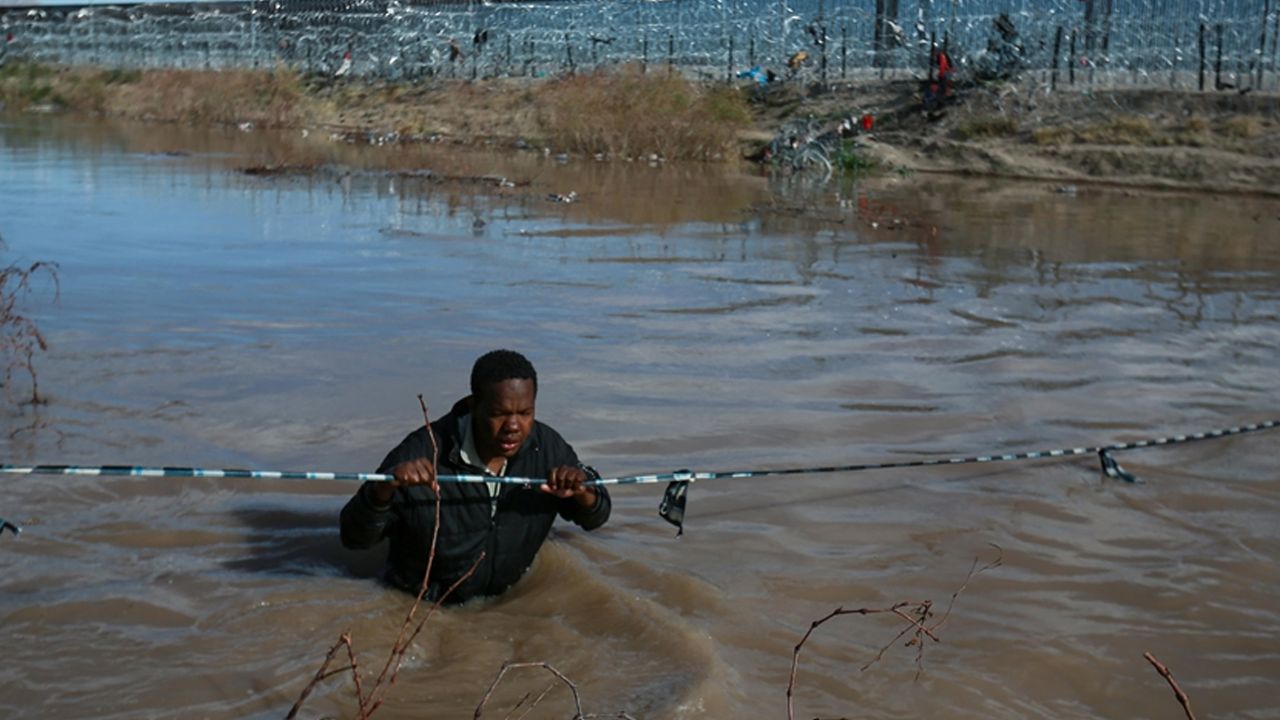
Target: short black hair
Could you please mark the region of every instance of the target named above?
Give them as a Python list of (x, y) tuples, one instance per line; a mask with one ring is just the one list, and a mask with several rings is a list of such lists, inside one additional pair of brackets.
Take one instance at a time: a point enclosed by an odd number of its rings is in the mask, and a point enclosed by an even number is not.
[(470, 386), (472, 395), (479, 397), (481, 389), (500, 382), (513, 379), (529, 380), (532, 384), (535, 395), (537, 391), (537, 374), (529, 360), (519, 353), (511, 350), (499, 349), (487, 353), (476, 360), (471, 373)]

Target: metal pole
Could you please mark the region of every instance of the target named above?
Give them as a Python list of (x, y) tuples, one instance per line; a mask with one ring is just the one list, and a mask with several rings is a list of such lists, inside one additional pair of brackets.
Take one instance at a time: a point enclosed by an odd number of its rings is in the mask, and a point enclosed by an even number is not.
[(845, 80), (847, 76), (847, 24), (842, 22), (841, 27), (841, 79)]
[(1206, 34), (1207, 30), (1205, 22), (1201, 21), (1199, 27), (1199, 39), (1198, 43), (1199, 59), (1199, 80), (1198, 85), (1201, 92), (1205, 89), (1206, 59)]
[(734, 65), (734, 38), (729, 35), (728, 40), (727, 67), (727, 81), (732, 82), (734, 75), (733, 69)]
[(1077, 29), (1073, 27), (1071, 31), (1070, 40), (1070, 49), (1068, 63), (1069, 84), (1074, 85), (1075, 81), (1076, 51), (1076, 47)]
[(1216, 38), (1217, 44), (1215, 66), (1215, 90), (1222, 90), (1222, 78), (1223, 40), (1224, 27), (1222, 23), (1216, 24)]
[(1056, 29), (1053, 53), (1051, 79), (1050, 86), (1052, 90), (1056, 89), (1059, 73), (1059, 63), (1060, 51), (1063, 34), (1063, 27), (1059, 24)]
[(1264, 58), (1265, 54), (1267, 35), (1267, 29), (1266, 22), (1270, 13), (1270, 0), (1264, 0), (1264, 6), (1261, 25), (1257, 69), (1257, 78), (1256, 87), (1261, 88), (1263, 81)]

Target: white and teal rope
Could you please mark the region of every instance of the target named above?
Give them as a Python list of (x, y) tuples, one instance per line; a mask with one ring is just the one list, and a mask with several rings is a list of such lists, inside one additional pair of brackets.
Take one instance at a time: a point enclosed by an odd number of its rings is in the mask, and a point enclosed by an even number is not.
[[(1101, 458), (1103, 472), (1110, 478), (1133, 482), (1137, 479), (1118, 465), (1109, 453), (1220, 438), (1280, 427), (1280, 420), (1269, 420), (1216, 430), (1098, 446), (1067, 448), (1027, 452), (861, 464), (706, 472), (684, 470), (665, 473), (600, 478), (589, 480), (586, 484), (603, 486), (669, 483), (688, 483), (698, 481), (789, 475), (856, 472), (874, 470), (1059, 458), (1095, 454)], [(190, 467), (155, 467), (116, 465), (83, 466), (79, 465), (19, 465), (1, 464), (0, 474), (19, 475), (52, 475), (219, 478), (390, 482), (395, 479), (391, 474), (375, 473), (247, 470), (243, 469), (213, 469)], [(498, 483), (524, 485), (534, 485), (544, 482), (541, 478), (509, 477), (461, 474), (437, 476), (438, 481), (448, 483)], [(0, 518), (0, 534), (8, 528), (16, 534), (21, 528)]]

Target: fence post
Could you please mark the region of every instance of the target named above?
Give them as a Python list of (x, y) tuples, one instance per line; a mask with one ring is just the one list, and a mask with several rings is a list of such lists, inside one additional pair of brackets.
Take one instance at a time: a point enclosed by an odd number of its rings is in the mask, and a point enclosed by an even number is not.
[(1063, 34), (1063, 27), (1059, 24), (1056, 29), (1053, 53), (1051, 79), (1051, 90), (1056, 90), (1056, 87), (1059, 75), (1059, 66), (1060, 50)]
[(1272, 36), (1272, 52), (1270, 66), (1274, 76), (1277, 70), (1277, 51), (1280, 50), (1280, 7), (1277, 7), (1274, 17)]
[(841, 28), (841, 79), (846, 81), (847, 75), (847, 24), (842, 21)]
[(1222, 23), (1218, 23), (1215, 28), (1217, 45), (1216, 51), (1215, 70), (1215, 90), (1222, 90), (1222, 80), (1221, 76), (1222, 70), (1223, 48), (1223, 39), (1224, 27)]
[(937, 50), (936, 31), (931, 31), (930, 36), (929, 51), (927, 55), (926, 64), (926, 78), (931, 81), (935, 79), (933, 75), (934, 63), (934, 54)]
[(574, 74), (575, 70), (570, 37), (570, 32), (565, 32), (565, 44), (566, 58), (568, 69), (570, 75)]
[(1260, 33), (1260, 42), (1258, 56), (1258, 68), (1256, 86), (1260, 90), (1263, 83), (1264, 60), (1267, 36), (1267, 31), (1266, 22), (1271, 11), (1270, 4), (1270, 0), (1264, 0), (1264, 5)]
[(641, 38), (641, 70), (642, 74), (647, 74), (648, 45), (647, 34)]
[(1069, 85), (1075, 85), (1076, 51), (1077, 28), (1073, 27), (1070, 36), (1070, 48), (1068, 62)]
[(728, 38), (727, 76), (727, 80), (732, 83), (734, 76), (734, 39), (731, 34)]
[(1206, 36), (1207, 28), (1205, 22), (1201, 21), (1199, 25), (1199, 39), (1198, 43), (1199, 65), (1198, 73), (1199, 77), (1198, 85), (1199, 91), (1203, 92), (1205, 88), (1206, 60)]
[(818, 31), (821, 37), (820, 75), (822, 88), (825, 93), (828, 85), (828, 59), (827, 36), (825, 19), (818, 24)]
[(674, 57), (675, 53), (674, 49), (675, 45), (674, 38), (674, 33), (669, 33), (668, 52), (668, 73), (674, 72)]

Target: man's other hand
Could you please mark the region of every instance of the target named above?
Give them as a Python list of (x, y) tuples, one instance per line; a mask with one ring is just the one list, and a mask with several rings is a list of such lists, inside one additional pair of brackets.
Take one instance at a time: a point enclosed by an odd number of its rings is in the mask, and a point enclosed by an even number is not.
[(561, 498), (573, 498), (580, 504), (586, 507), (594, 506), (596, 502), (596, 492), (592, 486), (584, 484), (589, 478), (588, 474), (580, 467), (564, 465), (552, 469), (548, 475), (547, 481), (540, 486), (540, 490), (554, 495)]

